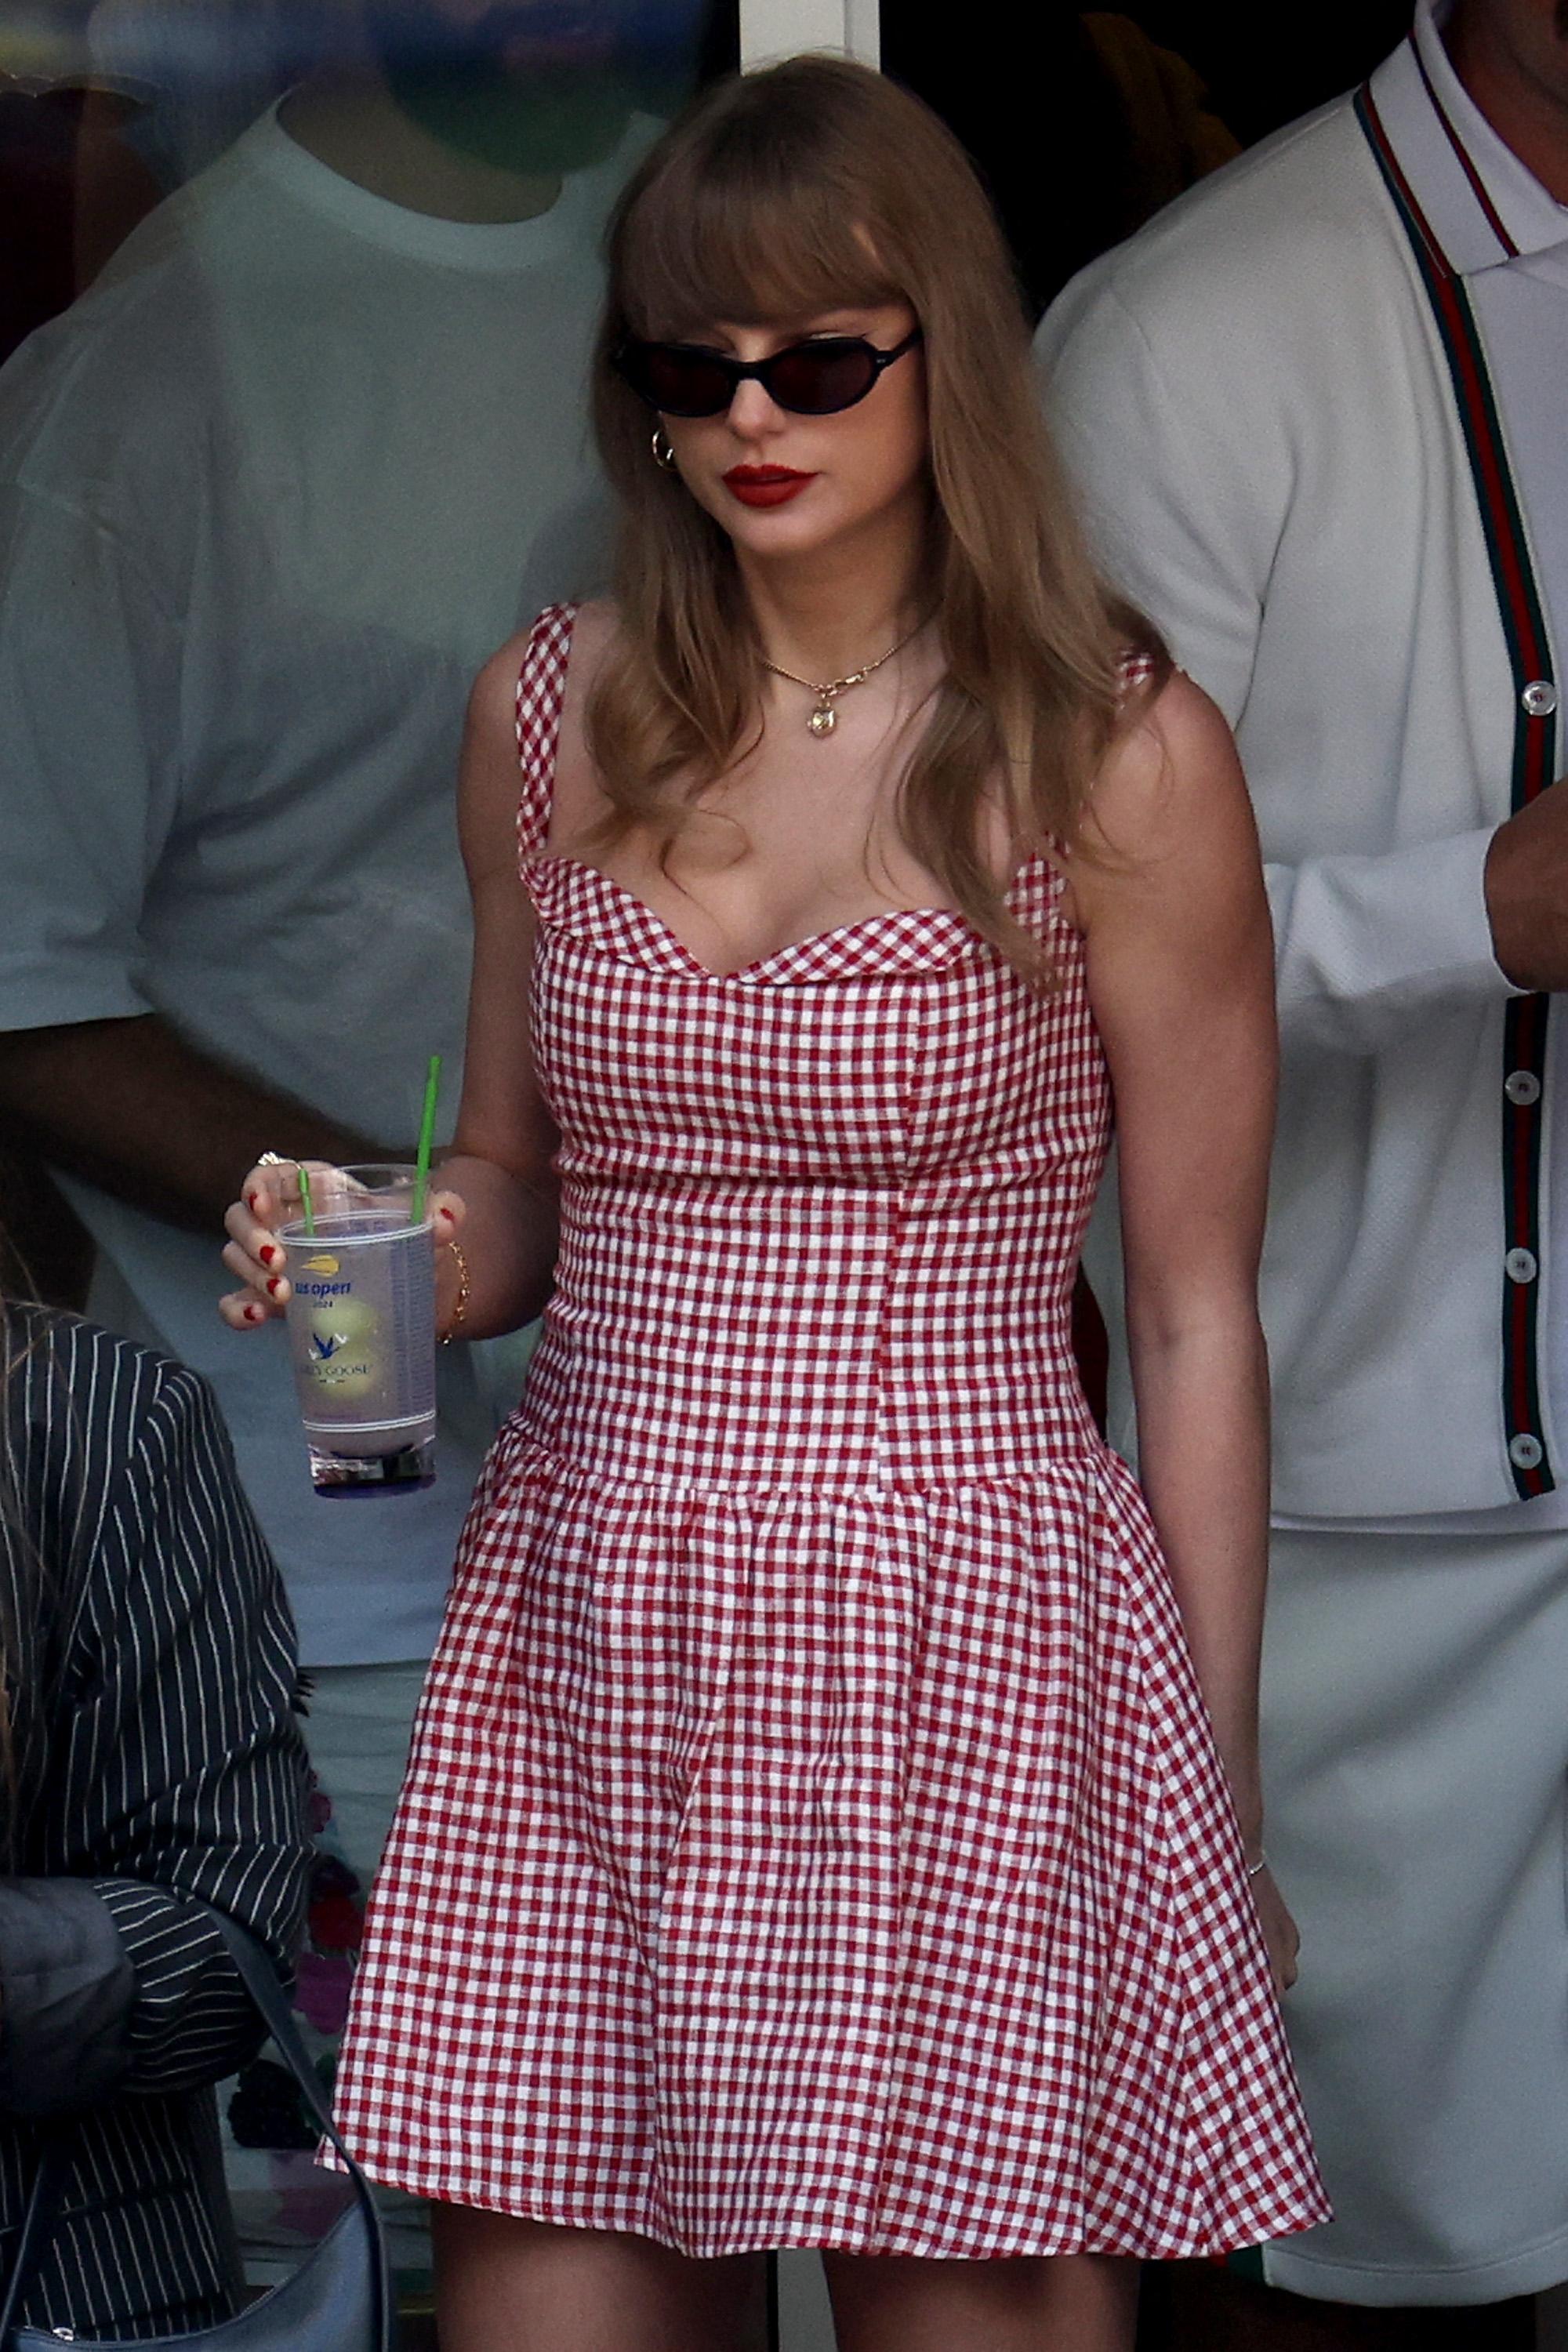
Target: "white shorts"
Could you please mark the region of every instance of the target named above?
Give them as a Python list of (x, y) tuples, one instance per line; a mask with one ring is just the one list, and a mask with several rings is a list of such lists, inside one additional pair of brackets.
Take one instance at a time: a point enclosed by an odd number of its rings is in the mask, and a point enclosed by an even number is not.
[(1268, 2282), (1310, 2296), (1374, 2305), (1480, 2304), (1531, 2293), (1568, 2277), (1568, 1530), (1494, 1538), (1295, 1532), (1276, 1534), (1264, 1672), (1264, 1743), (1268, 1853), (1302, 1934), (1300, 1976), (1285, 2012), (1335, 2221), (1263, 2252)]

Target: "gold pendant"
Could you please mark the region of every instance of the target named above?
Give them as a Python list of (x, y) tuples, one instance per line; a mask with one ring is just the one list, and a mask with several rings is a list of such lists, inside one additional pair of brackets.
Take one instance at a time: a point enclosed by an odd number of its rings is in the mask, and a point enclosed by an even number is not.
[(812, 712), (807, 722), (809, 730), (816, 738), (826, 738), (833, 732), (837, 725), (837, 711), (829, 702), (821, 705)]

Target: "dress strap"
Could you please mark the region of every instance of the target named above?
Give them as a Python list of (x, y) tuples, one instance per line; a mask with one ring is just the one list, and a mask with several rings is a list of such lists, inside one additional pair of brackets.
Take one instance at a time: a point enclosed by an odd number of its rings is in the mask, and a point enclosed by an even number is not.
[(1147, 682), (1153, 674), (1155, 666), (1151, 655), (1132, 646), (1124, 646), (1119, 656), (1118, 665), (1120, 697), (1124, 701)]
[(574, 604), (555, 604), (542, 612), (531, 626), (516, 685), (516, 727), (521, 781), (518, 816), (519, 856), (524, 860), (540, 853), (546, 838), (552, 805), (556, 755), (573, 629), (578, 607)]

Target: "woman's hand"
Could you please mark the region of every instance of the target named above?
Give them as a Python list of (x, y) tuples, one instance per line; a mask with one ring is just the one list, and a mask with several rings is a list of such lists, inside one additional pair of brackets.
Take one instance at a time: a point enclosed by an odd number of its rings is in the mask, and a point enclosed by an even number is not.
[(1299, 1931), (1274, 1880), (1271, 1870), (1267, 1866), (1248, 1881), (1268, 1951), (1276, 1994), (1283, 1996), (1298, 1979)]
[(452, 1245), (467, 1213), (467, 1205), (460, 1194), (451, 1191), (436, 1191), (428, 1195), (427, 1212), (432, 1220), (436, 1250), (436, 1328), (438, 1335), (447, 1339), (458, 1337), (462, 1320), (458, 1308), (465, 1304), (468, 1277)]
[[(302, 1202), (297, 1162), (253, 1167), (244, 1181), (240, 1200), (231, 1204), (223, 1220), (229, 1239), (222, 1253), (223, 1264), (245, 1285), (240, 1290), (223, 1296), (217, 1304), (221, 1317), (234, 1329), (254, 1328), (284, 1313), (290, 1287), (284, 1272), (285, 1252), (274, 1236), (280, 1226), (301, 1213)], [(306, 1162), (312, 1175), (328, 1173), (326, 1163)]]
[[(298, 1164), (287, 1162), (254, 1167), (245, 1180), (241, 1198), (226, 1213), (225, 1228), (230, 1237), (222, 1253), (224, 1263), (245, 1286), (220, 1298), (219, 1312), (232, 1328), (242, 1330), (257, 1328), (285, 1314), (291, 1289), (285, 1269), (285, 1251), (275, 1237), (279, 1228), (303, 1213)], [(426, 1209), (432, 1221), (437, 1249), (437, 1329), (449, 1328), (461, 1282), (449, 1247), (466, 1213), (462, 1197), (450, 1191), (431, 1191)], [(318, 1207), (348, 1190), (362, 1190), (342, 1171), (326, 1162), (306, 1161)]]

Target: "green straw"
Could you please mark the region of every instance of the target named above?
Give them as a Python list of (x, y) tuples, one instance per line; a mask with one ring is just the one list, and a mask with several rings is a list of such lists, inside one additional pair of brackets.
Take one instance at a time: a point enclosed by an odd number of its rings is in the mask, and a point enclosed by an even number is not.
[(412, 1223), (418, 1224), (423, 1219), (426, 1187), (431, 1156), (442, 1058), (437, 1053), (429, 1060), (417, 1150), (412, 1215)]
[(315, 1239), (315, 1228), (310, 1184), (308, 1170), (301, 1161), (298, 1166), (298, 1171), (301, 1201), (304, 1228), (307, 1238)]

